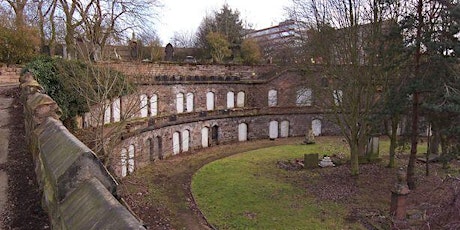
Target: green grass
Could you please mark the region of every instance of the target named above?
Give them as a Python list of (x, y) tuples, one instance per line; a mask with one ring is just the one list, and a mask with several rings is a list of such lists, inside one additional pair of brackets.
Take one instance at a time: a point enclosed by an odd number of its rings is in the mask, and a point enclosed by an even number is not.
[(201, 210), (211, 224), (219, 229), (345, 229), (349, 228), (354, 229), (361, 227), (347, 223), (343, 220), (347, 214), (346, 208), (331, 202), (318, 202), (311, 196), (307, 194), (306, 190), (301, 184), (306, 182), (296, 180), (296, 175), (306, 171), (290, 172), (276, 168), (276, 161), (302, 157), (306, 153), (312, 153), (331, 154), (335, 152), (347, 152), (342, 144), (335, 142), (325, 143), (320, 145), (294, 145), (265, 148), (236, 155), (210, 163), (199, 170), (195, 175), (192, 181), (192, 192)]

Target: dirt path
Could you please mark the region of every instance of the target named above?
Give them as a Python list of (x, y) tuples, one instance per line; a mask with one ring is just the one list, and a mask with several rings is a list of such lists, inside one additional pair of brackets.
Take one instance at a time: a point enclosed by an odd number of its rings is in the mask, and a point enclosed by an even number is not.
[[(8, 177), (7, 172), (4, 166), (7, 162), (8, 156), (9, 136), (10, 134), (8, 126), (8, 122), (10, 119), (9, 109), (10, 109), (13, 102), (13, 98), (3, 97), (3, 95), (0, 99), (0, 213), (3, 213), (6, 209), (7, 196), (8, 186)], [(1, 221), (0, 224), (0, 229), (4, 229), (5, 227)]]
[(40, 204), (41, 194), (39, 190), (34, 171), (34, 166), (31, 154), (29, 153), (25, 144), (24, 119), (22, 106), (19, 99), (19, 90), (17, 86), (0, 86), (0, 229), (49, 229), (49, 223), (47, 215), (42, 209)]

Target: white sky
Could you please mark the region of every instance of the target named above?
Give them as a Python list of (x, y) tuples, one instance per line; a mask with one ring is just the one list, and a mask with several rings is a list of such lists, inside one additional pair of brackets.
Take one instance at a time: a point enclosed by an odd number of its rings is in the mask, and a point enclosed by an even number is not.
[(164, 6), (161, 10), (159, 17), (160, 22), (156, 23), (157, 31), (162, 42), (166, 45), (170, 40), (175, 32), (195, 32), (200, 24), (205, 15), (210, 15), (215, 11), (221, 9), (226, 2), (232, 10), (238, 10), (240, 13), (240, 18), (245, 22), (251, 25), (255, 29), (260, 29), (276, 25), (280, 22), (286, 19), (284, 8), (290, 4), (291, 0), (161, 0)]

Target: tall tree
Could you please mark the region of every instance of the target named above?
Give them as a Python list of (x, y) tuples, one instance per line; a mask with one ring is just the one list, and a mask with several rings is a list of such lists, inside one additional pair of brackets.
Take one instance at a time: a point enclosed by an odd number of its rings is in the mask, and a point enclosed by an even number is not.
[(233, 11), (227, 4), (224, 4), (220, 11), (215, 11), (213, 16), (206, 16), (201, 23), (197, 31), (196, 38), (196, 46), (205, 50), (209, 50), (209, 45), (207, 35), (212, 32), (221, 34), (228, 41), (230, 49), (234, 50), (238, 49), (242, 42), (244, 34), (243, 22), (240, 18), (240, 14), (237, 10)]
[(13, 10), (15, 14), (15, 22), (16, 28), (21, 29), (25, 27), (26, 26), (25, 15), (25, 9), (28, 2), (28, 0), (6, 0)]
[(210, 53), (212, 58), (215, 63), (222, 63), (223, 59), (231, 55), (231, 51), (229, 48), (229, 43), (222, 34), (215, 32), (209, 32), (207, 36), (207, 41), (209, 44)]

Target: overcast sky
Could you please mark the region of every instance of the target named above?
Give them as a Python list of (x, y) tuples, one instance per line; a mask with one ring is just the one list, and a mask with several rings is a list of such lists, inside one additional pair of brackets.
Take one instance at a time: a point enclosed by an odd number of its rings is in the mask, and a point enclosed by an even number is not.
[(240, 18), (251, 25), (255, 29), (260, 29), (276, 25), (280, 22), (286, 19), (284, 8), (289, 5), (290, 0), (162, 0), (163, 7), (160, 13), (159, 21), (156, 26), (161, 41), (165, 44), (169, 42), (175, 32), (195, 32), (205, 15), (209, 14), (221, 8), (225, 2), (229, 5), (232, 10), (238, 10), (240, 13)]

